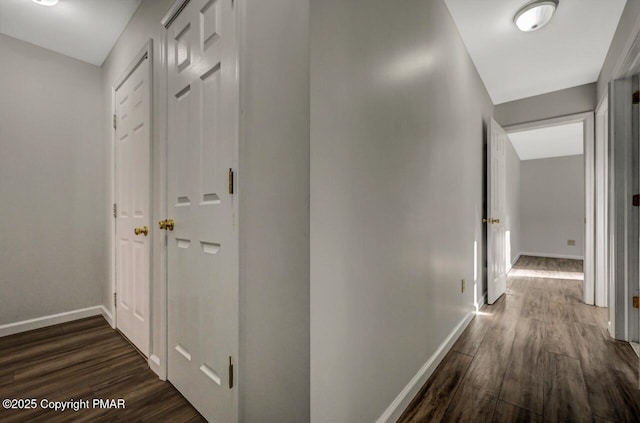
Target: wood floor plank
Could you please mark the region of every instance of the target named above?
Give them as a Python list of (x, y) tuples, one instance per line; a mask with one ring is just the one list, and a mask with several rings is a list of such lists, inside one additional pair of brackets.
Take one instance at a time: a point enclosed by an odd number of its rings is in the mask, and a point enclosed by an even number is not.
[(0, 337), (0, 354), (4, 355), (8, 349), (17, 346), (24, 346), (32, 342), (36, 342), (39, 340), (47, 340), (51, 339), (57, 335), (62, 335), (63, 331), (60, 325), (56, 325), (35, 330), (2, 337)]
[(638, 416), (640, 416), (640, 391), (625, 380), (625, 376), (620, 372), (610, 368), (605, 369), (584, 369), (584, 375), (590, 404), (593, 414), (608, 419), (619, 422), (627, 422), (638, 421)]
[(516, 328), (516, 334), (511, 352), (499, 399), (541, 415), (543, 411), (544, 373), (544, 323), (538, 320), (521, 318)]
[(543, 321), (547, 321), (547, 304), (545, 291), (541, 289), (529, 289), (525, 295), (525, 299), (522, 307), (521, 314), (522, 317), (532, 319)]
[(514, 295), (504, 294), (492, 308), (487, 307), (487, 312), (492, 313), (492, 326), (506, 331), (510, 331), (514, 329), (521, 315), (521, 313), (526, 296), (520, 295)]
[(464, 383), (484, 389), (492, 395), (497, 398), (499, 394), (511, 351), (511, 349), (515, 335), (515, 329), (505, 330), (498, 328), (491, 328), (487, 333), (463, 380)]
[(12, 383), (13, 383), (14, 379), (14, 373), (9, 371), (8, 371), (1, 374), (0, 375), (0, 386), (5, 385)]
[(471, 356), (453, 351), (447, 355), (434, 373), (416, 396), (410, 405), (398, 421), (400, 423), (415, 423), (435, 421), (440, 421), (469, 366), (472, 360)]
[[(35, 331), (0, 338), (0, 398), (30, 398), (66, 401), (70, 399), (121, 398), (126, 399), (126, 410), (99, 409), (55, 411), (38, 408), (30, 410), (7, 410), (0, 407), (0, 422), (75, 422), (136, 422), (143, 421), (164, 422), (204, 422), (203, 418), (170, 383), (161, 381), (148, 367), (146, 360), (99, 316)], [(149, 416), (154, 416), (149, 420), (144, 420)]]
[(510, 278), (507, 282), (507, 289), (506, 293), (513, 295), (526, 295), (528, 287), (528, 283), (527, 278)]
[(579, 356), (578, 351), (580, 344), (578, 331), (572, 322), (558, 321), (545, 321), (545, 328), (544, 349), (547, 351), (562, 355), (568, 356), (577, 359)]
[(474, 356), (481, 344), (487, 331), (490, 329), (491, 325), (489, 320), (486, 316), (476, 315), (456, 342), (452, 348), (452, 350), (467, 355)]
[(609, 364), (621, 373), (629, 384), (629, 385), (640, 389), (640, 359), (633, 350), (629, 343), (610, 339), (605, 342), (607, 349), (607, 355), (609, 359)]
[(78, 347), (77, 349), (69, 350), (51, 354), (46, 356), (31, 360), (27, 363), (21, 363), (15, 366), (15, 379), (20, 380), (38, 377), (67, 368), (72, 365), (82, 363), (89, 363), (94, 359), (96, 355), (103, 354), (108, 357), (111, 353), (116, 353), (123, 350), (127, 344), (121, 337), (116, 335), (113, 337), (109, 337), (100, 340), (89, 346)]
[(502, 383), (515, 334), (515, 327), (507, 330), (500, 327), (492, 327), (486, 334), (461, 383), (450, 403), (442, 419), (443, 422), (486, 422), (491, 421)]
[(34, 359), (40, 357), (46, 356), (54, 352), (58, 352), (72, 350), (85, 345), (89, 345), (110, 334), (114, 331), (107, 326), (88, 331), (74, 333), (64, 334), (50, 340), (43, 340), (22, 346), (19, 345), (11, 348), (4, 349), (0, 358), (0, 368), (4, 368)]
[[(513, 267), (522, 271), (508, 277), (506, 294), (493, 305), (485, 306), (452, 349), (474, 357), (440, 421), (493, 421), (497, 422), (524, 421), (572, 422), (593, 421), (598, 423), (638, 421), (640, 414), (640, 361), (628, 344), (612, 340), (608, 333), (608, 315), (606, 309), (585, 305), (582, 301), (581, 261), (526, 257)], [(430, 410), (438, 400), (438, 391), (430, 379), (412, 406), (413, 410)], [(437, 415), (425, 413), (425, 421), (438, 421)], [(542, 376), (540, 370), (537, 351), (542, 351)], [(542, 400), (540, 400), (540, 380), (542, 380)], [(439, 374), (437, 369), (432, 378)]]
[(549, 322), (558, 321), (577, 322), (578, 318), (573, 307), (569, 304), (560, 301), (549, 299), (546, 303), (545, 313), (544, 320)]
[(571, 302), (569, 306), (572, 307), (576, 320), (574, 321), (582, 324), (600, 327), (599, 323), (596, 319), (596, 313), (592, 309), (597, 308), (594, 306), (590, 306), (580, 302)]
[(463, 383), (458, 389), (441, 420), (442, 423), (457, 422), (484, 423), (492, 421), (493, 414), (497, 403), (497, 398), (490, 390), (467, 383)]
[(493, 423), (542, 423), (543, 419), (542, 416), (503, 401), (498, 401), (493, 418)]
[(608, 314), (608, 309), (600, 307), (591, 307), (588, 309), (592, 312), (594, 320), (598, 326), (607, 331), (609, 326), (608, 319), (609, 321)]
[(579, 360), (561, 355), (547, 352), (545, 359), (545, 381), (544, 404), (544, 418), (546, 422), (584, 422), (592, 420), (592, 414)]
[(596, 423), (616, 423), (611, 420), (606, 419), (595, 415), (593, 417), (593, 422)]

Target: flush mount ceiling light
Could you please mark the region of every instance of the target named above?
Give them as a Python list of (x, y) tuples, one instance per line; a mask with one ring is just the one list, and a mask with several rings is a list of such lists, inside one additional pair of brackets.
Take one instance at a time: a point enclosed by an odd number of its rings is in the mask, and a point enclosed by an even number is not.
[(521, 31), (528, 32), (537, 30), (545, 26), (550, 21), (554, 14), (558, 4), (558, 0), (538, 0), (527, 4), (520, 9), (516, 14), (514, 18), (514, 22)]
[(33, 2), (43, 6), (55, 6), (58, 2), (60, 0), (33, 0)]

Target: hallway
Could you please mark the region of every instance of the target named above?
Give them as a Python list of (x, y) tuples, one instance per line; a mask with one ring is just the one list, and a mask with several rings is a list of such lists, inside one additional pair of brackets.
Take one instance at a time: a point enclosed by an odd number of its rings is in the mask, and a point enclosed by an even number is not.
[(607, 333), (606, 309), (582, 304), (582, 282), (579, 278), (582, 262), (577, 260), (548, 259), (522, 256), (509, 275), (506, 293), (493, 305), (484, 307), (471, 323), (402, 416), (400, 423), (449, 421), (480, 422), (588, 422), (626, 422), (635, 421), (640, 413), (640, 392), (638, 382), (639, 361), (629, 344), (612, 340)]

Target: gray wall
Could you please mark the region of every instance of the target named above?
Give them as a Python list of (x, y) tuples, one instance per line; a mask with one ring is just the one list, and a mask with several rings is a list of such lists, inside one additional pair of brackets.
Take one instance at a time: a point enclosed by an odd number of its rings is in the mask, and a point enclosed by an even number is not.
[(240, 381), (241, 391), (241, 422), (301, 423), (309, 421), (309, 0), (244, 0), (245, 22), (241, 71), (242, 109), (239, 186), (240, 204), (240, 249), (242, 308)]
[(506, 212), (505, 219), (506, 229), (510, 234), (510, 261), (512, 265), (521, 251), (521, 230), (520, 217), (521, 213), (520, 206), (521, 162), (511, 142), (508, 141), (506, 151)]
[[(522, 253), (535, 253), (545, 255), (556, 255), (584, 257), (584, 233), (585, 227), (584, 155), (521, 161), (521, 245)], [(576, 246), (567, 246), (568, 239), (576, 240)]]
[(2, 239), (0, 254), (0, 325), (101, 304), (101, 288), (105, 281), (107, 269), (103, 259), (106, 249), (103, 214), (104, 208), (105, 176), (102, 165), (101, 131), (100, 68), (0, 34), (0, 90), (2, 97), (0, 104), (0, 235)]
[[(474, 281), (474, 268), (482, 266), (483, 162), (483, 135), (488, 117), (492, 115), (493, 106), (443, 1), (408, 0), (401, 4), (382, 0), (318, 0), (311, 3), (311, 419), (315, 422), (371, 422), (377, 419), (474, 305), (474, 282), (481, 285), (479, 270)], [(466, 293), (460, 292), (462, 278), (468, 280)], [(478, 246), (478, 262), (474, 263), (474, 243)]]
[(640, 1), (636, 0), (628, 0), (623, 11), (622, 15), (613, 39), (597, 82), (597, 96), (599, 101), (602, 98), (609, 82), (619, 75), (614, 75), (614, 71), (619, 61), (624, 59), (627, 52), (625, 49), (629, 47), (629, 43), (637, 35), (634, 30), (636, 24), (640, 18)]
[(592, 83), (584, 85), (561, 90), (496, 105), (495, 110), (495, 119), (502, 127), (541, 120), (579, 113), (589, 111), (593, 111), (596, 107), (596, 84)]

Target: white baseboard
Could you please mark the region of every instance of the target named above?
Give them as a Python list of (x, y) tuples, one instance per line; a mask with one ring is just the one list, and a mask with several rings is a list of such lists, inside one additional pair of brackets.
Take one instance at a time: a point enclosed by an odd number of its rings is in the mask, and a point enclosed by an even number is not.
[(473, 318), (475, 313), (469, 312), (459, 323), (441, 344), (435, 352), (420, 369), (390, 405), (376, 421), (376, 423), (393, 423), (397, 421), (411, 401), (433, 373)]
[(157, 355), (153, 354), (152, 353), (149, 357), (148, 363), (151, 370), (159, 376), (161, 380), (166, 380), (166, 378), (163, 379), (162, 370), (160, 364), (161, 364), (160, 359)]
[(478, 311), (482, 309), (482, 307), (488, 304), (488, 292), (485, 292), (482, 296), (480, 303), (476, 305), (476, 311)]
[(0, 325), (0, 337), (2, 337), (45, 327), (93, 316), (100, 315), (102, 314), (102, 306), (95, 306), (87, 308), (36, 318), (8, 324)]
[(519, 255), (518, 253), (514, 259), (512, 259), (511, 263), (509, 263), (506, 269), (506, 273), (508, 273), (513, 267), (517, 262), (522, 254), (520, 252)]
[(584, 258), (583, 256), (571, 255), (555, 254), (539, 253), (523, 252), (519, 254), (519, 257), (522, 256), (545, 257), (552, 258), (570, 259), (583, 260)]
[(111, 312), (103, 305), (102, 307), (101, 305), (101, 313), (110, 326), (114, 329), (116, 328), (115, 323), (115, 321)]

